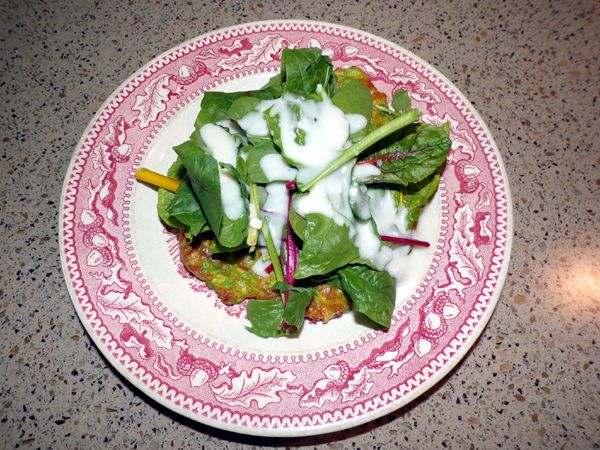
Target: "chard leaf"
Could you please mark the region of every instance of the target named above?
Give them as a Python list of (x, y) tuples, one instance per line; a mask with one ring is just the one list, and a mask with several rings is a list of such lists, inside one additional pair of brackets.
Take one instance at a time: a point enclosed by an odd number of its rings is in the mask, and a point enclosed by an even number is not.
[(306, 97), (314, 93), (317, 89), (317, 85), (321, 85), (325, 91), (330, 97), (333, 92), (334, 86), (333, 66), (329, 58), (322, 55), (318, 48), (287, 49), (283, 50), (281, 58), (281, 79), (283, 83), (283, 91), (288, 92)]
[(410, 186), (401, 193), (402, 203), (407, 209), (407, 229), (413, 229), (417, 222), (423, 208), (435, 194), (438, 188), (441, 176), (438, 173), (418, 183)]
[(338, 88), (335, 94), (332, 98), (332, 102), (346, 114), (360, 114), (367, 119), (367, 125), (370, 121), (373, 103), (370, 90), (359, 81), (350, 79), (342, 87)]
[(208, 230), (208, 224), (200, 205), (191, 187), (187, 181), (182, 181), (172, 200), (167, 209), (169, 215), (177, 220), (187, 228), (186, 237), (191, 239), (204, 231)]
[[(175, 195), (176, 194), (160, 187), (158, 190), (158, 195), (157, 208), (158, 214), (162, 221), (169, 226), (179, 229), (185, 228), (185, 225), (183, 224), (168, 212), (168, 208)], [(167, 171), (167, 176), (181, 181), (185, 176), (186, 170), (180, 159), (176, 159)]]
[(279, 337), (285, 335), (285, 331), (280, 328), (283, 320), (284, 307), (282, 301), (270, 300), (253, 300), (247, 303), (247, 315), (252, 327), (246, 327), (249, 331), (260, 337), (266, 338), (273, 337)]
[(305, 216), (306, 224), (304, 235), (304, 244), (298, 261), (298, 265), (294, 275), (297, 280), (317, 275), (323, 275), (351, 263), (359, 260), (359, 254), (350, 237), (348, 226), (336, 224), (333, 219), (318, 213), (310, 213)]
[(451, 144), (448, 134), (443, 128), (425, 124), (415, 126), (413, 131), (397, 142), (369, 156), (365, 161), (378, 166), (382, 173), (367, 178), (364, 182), (369, 183), (388, 183), (406, 186), (412, 183), (418, 183), (433, 174), (445, 163)]
[(353, 309), (363, 314), (379, 325), (385, 328), (389, 328), (394, 308), (396, 292), (395, 285), (395, 279), (385, 271), (378, 271), (362, 265), (354, 265), (345, 267), (337, 272), (341, 281), (342, 289), (352, 298)]
[(408, 92), (401, 89), (397, 90), (392, 99), (392, 106), (394, 110), (398, 114), (403, 114), (407, 112), (412, 108), (411, 104), (411, 100)]

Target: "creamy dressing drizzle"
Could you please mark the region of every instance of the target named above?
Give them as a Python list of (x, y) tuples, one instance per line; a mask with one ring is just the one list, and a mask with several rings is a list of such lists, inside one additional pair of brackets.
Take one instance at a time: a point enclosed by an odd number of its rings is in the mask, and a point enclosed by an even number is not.
[(367, 124), (367, 119), (361, 114), (346, 114), (346, 118), (349, 124), (349, 131), (351, 135), (357, 132), (362, 130)]
[[(281, 99), (262, 101), (256, 109), (237, 122), (248, 135), (268, 136), (269, 132), (264, 112), (271, 107), (269, 114), (278, 116), (284, 157), (299, 168), (291, 168), (279, 154), (267, 155), (260, 160), (261, 168), (269, 180), (296, 179), (302, 183), (307, 182), (319, 173), (338, 156), (343, 149), (350, 145), (349, 136), (363, 129), (367, 124), (367, 118), (358, 114), (345, 114), (331, 102), (319, 86), (322, 101), (308, 100), (286, 93)], [(359, 251), (360, 257), (371, 261), (377, 269), (387, 271), (400, 282), (409, 247), (385, 245), (379, 240), (379, 235), (410, 236), (411, 232), (406, 229), (406, 209), (397, 206), (393, 194), (386, 190), (368, 189), (365, 205), (372, 219), (359, 220), (354, 217), (349, 200), (349, 191), (357, 182), (382, 173), (375, 165), (365, 164), (354, 166), (354, 162), (350, 162), (316, 184), (308, 193), (296, 196), (293, 207), (302, 216), (312, 213), (320, 213), (334, 220), (335, 224), (348, 226), (350, 236)], [(275, 245), (281, 249), (284, 229), (287, 222), (287, 209), (288, 193), (284, 183), (278, 182), (266, 185), (267, 199), (261, 210), (260, 217), (268, 220)], [(268, 262), (256, 262), (252, 270), (262, 275)], [(304, 143), (300, 144), (296, 141), (298, 129), (303, 131)], [(229, 155), (233, 146), (229, 144), (228, 150), (220, 150), (223, 157)], [(265, 245), (262, 233), (258, 242)], [(211, 138), (218, 133), (211, 129)], [(202, 133), (202, 138), (209, 144)]]
[(206, 124), (200, 128), (200, 136), (206, 145), (209, 152), (217, 161), (235, 166), (236, 166), (237, 152), (238, 145), (235, 139), (223, 128), (214, 124)]
[[(318, 92), (322, 94), (322, 101), (309, 100), (287, 93), (271, 107), (270, 114), (278, 116), (284, 157), (299, 167), (297, 180), (303, 183), (310, 180), (336, 158), (348, 140), (350, 128), (345, 114), (331, 102), (319, 86)], [(303, 145), (296, 142), (296, 129), (302, 130), (305, 135)], [(300, 111), (299, 119), (292, 108)]]
[(221, 170), (220, 173), (221, 195), (221, 199), (225, 215), (232, 220), (238, 220), (244, 213), (246, 207), (241, 195), (241, 190), (238, 182), (230, 173), (225, 170)]
[(287, 181), (296, 179), (297, 169), (290, 167), (279, 153), (275, 153), (273, 154), (268, 154), (261, 158), (260, 163), (261, 168), (269, 181), (279, 180), (277, 181), (285, 180)]

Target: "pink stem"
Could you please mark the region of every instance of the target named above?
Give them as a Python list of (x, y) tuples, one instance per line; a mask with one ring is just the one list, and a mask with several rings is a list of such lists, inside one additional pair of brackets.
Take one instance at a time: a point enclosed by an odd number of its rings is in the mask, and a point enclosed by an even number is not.
[(424, 241), (407, 238), (396, 237), (384, 235), (382, 235), (380, 240), (400, 244), (407, 245), (425, 247), (429, 247), (430, 245), (428, 242)]
[(265, 273), (269, 274), (270, 273), (274, 270), (273, 264), (272, 263), (270, 264), (264, 269)]

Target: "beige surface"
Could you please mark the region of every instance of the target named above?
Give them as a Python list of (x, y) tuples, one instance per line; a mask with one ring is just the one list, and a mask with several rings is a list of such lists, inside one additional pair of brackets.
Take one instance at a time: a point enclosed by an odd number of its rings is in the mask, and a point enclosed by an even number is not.
[[(600, 446), (599, 352), (600, 258), (600, 103), (600, 8), (597, 2), (562, 3), (444, 2), (413, 5), (409, 2), (278, 2), (274, 8), (265, 0), (206, 2), (81, 2), (1, 2), (0, 52), (0, 162), (4, 178), (0, 188), (0, 228), (3, 260), (0, 269), (0, 446), (71, 448), (176, 447), (239, 448), (246, 445), (286, 446), (331, 444), (333, 448), (450, 448), (513, 447), (592, 448)], [(463, 362), (434, 389), (402, 410), (361, 427), (331, 435), (293, 440), (271, 440), (233, 435), (190, 422), (162, 408), (129, 385), (104, 360), (85, 333), (73, 310), (60, 270), (57, 235), (58, 204), (62, 179), (75, 145), (92, 116), (115, 87), (148, 60), (180, 42), (210, 30), (242, 22), (273, 18), (304, 18), (336, 22), (365, 30), (400, 43), (437, 67), (470, 98), (490, 128), (504, 158), (513, 193), (515, 220), (514, 251), (506, 285), (487, 329)]]

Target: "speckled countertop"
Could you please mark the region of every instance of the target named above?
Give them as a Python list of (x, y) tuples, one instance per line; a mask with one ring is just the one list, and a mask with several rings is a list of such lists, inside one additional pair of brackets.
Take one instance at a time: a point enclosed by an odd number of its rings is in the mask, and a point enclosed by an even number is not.
[[(600, 271), (600, 5), (596, 2), (441, 2), (351, 1), (279, 2), (273, 7), (266, 1), (151, 1), (0, 1), (0, 161), (3, 177), (0, 187), (1, 258), (0, 281), (0, 447), (65, 448), (143, 448), (174, 447), (239, 448), (247, 446), (314, 446), (338, 448), (598, 448), (600, 444), (600, 357), (599, 346)], [(436, 66), (470, 98), (490, 128), (504, 158), (513, 194), (515, 221), (514, 248), (507, 281), (496, 310), (483, 335), (459, 366), (431, 391), (401, 410), (364, 426), (329, 435), (291, 440), (245, 437), (208, 428), (171, 413), (140, 393), (114, 371), (91, 342), (75, 314), (62, 276), (57, 237), (57, 216), (62, 179), (77, 141), (97, 109), (118, 84), (154, 56), (198, 34), (232, 24), (270, 18), (307, 18), (347, 24), (395, 41)]]

